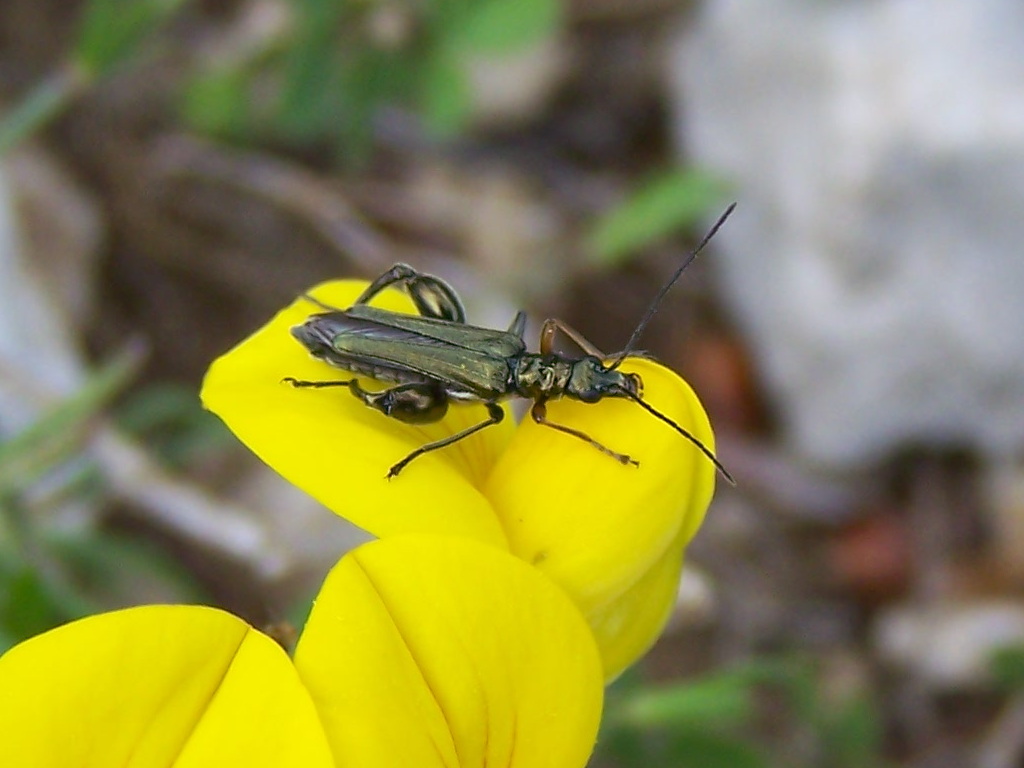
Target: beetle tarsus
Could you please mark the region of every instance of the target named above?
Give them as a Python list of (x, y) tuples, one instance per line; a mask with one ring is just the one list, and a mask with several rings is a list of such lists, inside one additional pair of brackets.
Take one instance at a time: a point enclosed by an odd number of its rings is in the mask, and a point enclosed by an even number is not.
[(332, 380), (320, 381), (300, 380), (289, 376), (281, 379), (281, 383), (287, 383), (296, 388), (319, 388), (338, 387), (343, 386), (350, 387), (354, 380)]

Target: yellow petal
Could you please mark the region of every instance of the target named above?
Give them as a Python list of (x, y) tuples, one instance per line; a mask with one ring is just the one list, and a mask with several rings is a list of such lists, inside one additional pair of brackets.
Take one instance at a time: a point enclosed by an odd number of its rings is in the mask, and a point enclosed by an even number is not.
[(192, 606), (148, 606), (88, 617), (24, 642), (0, 658), (0, 765), (65, 768), (78, 765), (144, 768), (223, 765), (316, 767), (333, 765), (317, 715), (286, 654), (274, 642), (223, 611)]
[(676, 601), (678, 586), (683, 564), (683, 547), (671, 546), (648, 572), (626, 592), (606, 605), (596, 608), (586, 617), (597, 639), (602, 655), (606, 678), (610, 682), (638, 659), (656, 642), (670, 617)]
[(344, 558), (327, 579), (297, 648), (295, 662), (321, 713), (338, 765), (442, 767), (499, 766), (523, 768), (584, 766), (594, 744), (602, 701), (602, 670), (591, 633), (577, 611), (559, 589), (537, 571), (500, 550), (453, 537), (401, 536), (366, 544)]
[[(487, 492), (507, 534), (512, 552), (541, 569), (568, 592), (586, 616), (593, 620), (631, 590), (645, 582), (675, 543), (679, 552), (699, 528), (714, 489), (715, 467), (696, 447), (663, 422), (628, 400), (607, 398), (593, 405), (565, 399), (548, 404), (548, 420), (579, 429), (610, 449), (627, 454), (641, 463), (639, 467), (623, 465), (581, 440), (525, 419), (488, 481)], [(629, 359), (621, 368), (642, 375), (645, 401), (691, 433), (709, 449), (714, 450), (714, 440), (706, 414), (690, 387), (673, 372), (649, 360)], [(604, 632), (599, 634), (603, 658), (610, 669), (621, 668), (621, 661), (610, 658), (615, 639)], [(622, 628), (632, 633), (656, 635), (664, 618), (646, 617), (647, 626)], [(654, 578), (651, 593), (665, 591), (662, 582)]]
[[(486, 500), (478, 488), (514, 428), (511, 417), (465, 440), (415, 459), (396, 479), (386, 480), (388, 469), (416, 448), (487, 418), (481, 405), (453, 404), (447, 416), (437, 424), (406, 425), (360, 403), (346, 388), (297, 389), (281, 381), (286, 377), (316, 381), (349, 379), (352, 375), (311, 357), (304, 347), (291, 336), (290, 329), (323, 308), (300, 297), (261, 329), (210, 365), (201, 394), (205, 406), (222, 418), (235, 435), (272, 468), (343, 517), (379, 537), (398, 532), (431, 532), (461, 535), (504, 546), (504, 537)], [(367, 284), (361, 281), (338, 281), (315, 287), (310, 293), (325, 304), (347, 308)], [(397, 311), (413, 311), (412, 303), (401, 293), (388, 289), (373, 304)], [(381, 389), (370, 380), (363, 379), (368, 388)]]

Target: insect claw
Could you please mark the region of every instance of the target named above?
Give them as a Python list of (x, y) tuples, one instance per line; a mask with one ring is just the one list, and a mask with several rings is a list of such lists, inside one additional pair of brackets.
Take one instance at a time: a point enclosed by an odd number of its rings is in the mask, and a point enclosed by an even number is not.
[(594, 442), (595, 446), (600, 450), (616, 460), (623, 465), (632, 465), (636, 467), (640, 467), (640, 463), (627, 454), (622, 454), (611, 450)]

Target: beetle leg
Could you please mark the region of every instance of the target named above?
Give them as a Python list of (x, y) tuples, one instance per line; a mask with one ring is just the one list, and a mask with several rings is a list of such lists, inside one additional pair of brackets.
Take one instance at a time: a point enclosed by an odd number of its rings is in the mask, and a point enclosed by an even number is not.
[(371, 392), (363, 389), (356, 381), (352, 381), (349, 386), (351, 392), (366, 405), (379, 411), (385, 415), (405, 423), (420, 424), (436, 422), (444, 416), (448, 408), (448, 396), (439, 386), (432, 384), (405, 384), (378, 392)]
[(559, 319), (548, 319), (543, 322), (540, 340), (540, 353), (545, 354), (551, 354), (554, 350), (554, 340), (556, 332), (560, 331), (587, 354), (603, 360), (606, 356), (584, 337), (581, 333)]
[(540, 399), (535, 401), (531, 409), (531, 416), (536, 423), (578, 438), (588, 443), (603, 453), (610, 456), (623, 464), (631, 464), (638, 467), (640, 463), (627, 455), (613, 451), (595, 440), (582, 431), (563, 425), (554, 423), (546, 419), (546, 400)]
[(524, 332), (527, 318), (524, 311), (520, 310), (517, 313), (508, 328), (508, 332), (522, 339)]
[(368, 406), (402, 422), (416, 424), (436, 422), (444, 416), (448, 407), (448, 399), (443, 389), (433, 384), (407, 384), (397, 386), (378, 392), (364, 390), (356, 379), (346, 380), (308, 381), (287, 377), (281, 380), (297, 388), (310, 388), (347, 387), (355, 397)]
[(399, 282), (413, 301), (420, 315), (426, 317), (460, 323), (466, 323), (465, 312), (461, 300), (449, 284), (437, 277), (420, 273), (408, 265), (399, 262), (372, 282), (356, 300), (353, 304), (365, 304), (384, 289)]
[(495, 402), (484, 402), (489, 414), (488, 419), (448, 437), (424, 445), (413, 451), (403, 459), (391, 467), (387, 475), (387, 480), (395, 477), (413, 460), (425, 453), (445, 447), (461, 440), (489, 426), (500, 423), (504, 418), (504, 410)]

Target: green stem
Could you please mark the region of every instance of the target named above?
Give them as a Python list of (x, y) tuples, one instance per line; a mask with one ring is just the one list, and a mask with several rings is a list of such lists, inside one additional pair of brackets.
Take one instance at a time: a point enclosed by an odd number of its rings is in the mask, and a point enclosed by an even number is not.
[(78, 68), (66, 66), (40, 83), (10, 112), (0, 122), (0, 158), (19, 142), (39, 129), (61, 112), (88, 86), (88, 77)]

